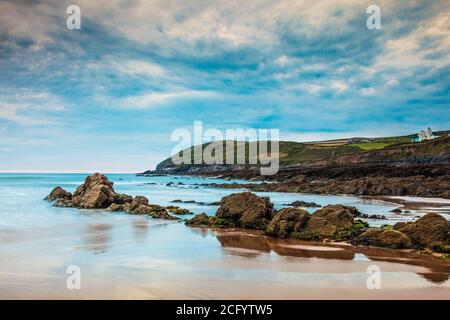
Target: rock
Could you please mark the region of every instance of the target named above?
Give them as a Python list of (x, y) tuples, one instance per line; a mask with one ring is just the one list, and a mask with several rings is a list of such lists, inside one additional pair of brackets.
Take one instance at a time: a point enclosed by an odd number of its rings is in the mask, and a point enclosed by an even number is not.
[(406, 248), (410, 248), (412, 243), (410, 239), (403, 233), (399, 231), (393, 230), (388, 230), (380, 228), (371, 228), (357, 237), (352, 241), (352, 244), (358, 245), (375, 246), (380, 247), (384, 247), (396, 249)]
[(328, 205), (314, 212), (313, 216), (317, 218), (324, 218), (325, 220), (338, 228), (343, 228), (347, 227), (347, 228), (351, 227), (353, 223), (353, 218), (360, 212), (356, 208), (340, 205)]
[(126, 206), (125, 208), (124, 204), (118, 204), (114, 203), (110, 205), (107, 209), (109, 211), (115, 212), (120, 211), (126, 211)]
[(179, 215), (194, 214), (191, 212), (187, 209), (178, 207), (179, 206), (167, 206), (166, 208), (170, 213)]
[(149, 203), (148, 199), (146, 197), (142, 196), (137, 196), (136, 195), (130, 204), (129, 211), (133, 212), (134, 211), (140, 206), (143, 205), (148, 205)]
[(293, 232), (300, 232), (303, 228), (310, 215), (307, 211), (299, 208), (284, 208), (277, 213), (270, 222), (266, 230), (266, 234), (282, 238), (286, 238)]
[(299, 201), (295, 201), (289, 204), (284, 204), (287, 206), (304, 207), (320, 207), (322, 206), (314, 202), (309, 202), (298, 200)]
[(59, 186), (58, 186), (54, 188), (48, 196), (44, 198), (44, 200), (53, 201), (57, 200), (58, 199), (71, 200), (72, 198), (72, 194), (69, 192), (68, 192), (61, 187)]
[(114, 193), (114, 203), (116, 204), (120, 204), (131, 203), (133, 201), (133, 197), (129, 195), (124, 194), (120, 194), (116, 193), (115, 195)]
[(109, 181), (107, 177), (99, 173), (95, 173), (94, 175), (87, 177), (84, 183), (77, 188), (72, 198), (72, 202), (75, 207), (82, 208), (90, 209), (99, 208), (106, 208), (110, 206), (114, 201), (114, 197), (115, 193), (113, 187), (113, 183)]
[(406, 223), (398, 223), (394, 225), (394, 229), (400, 231), (409, 237), (413, 242), (413, 243), (422, 247), (426, 247), (432, 245), (433, 243), (445, 241), (447, 238), (449, 230), (449, 222), (445, 218), (438, 214), (434, 213), (429, 213), (414, 222)]
[(377, 214), (371, 215), (365, 214), (361, 214), (360, 213), (359, 218), (366, 219), (371, 219), (386, 220), (386, 216), (382, 215), (375, 215)]
[(338, 231), (338, 227), (330, 222), (324, 217), (319, 217), (312, 215), (310, 219), (306, 223), (304, 230), (300, 233), (296, 233), (294, 237), (307, 240), (313, 239), (332, 238), (334, 234)]
[(250, 192), (244, 192), (240, 193), (234, 193), (221, 199), (221, 204), (216, 213), (216, 219), (223, 225), (233, 226), (246, 228), (265, 230), (267, 227), (274, 213), (273, 206), (270, 202), (270, 199), (266, 197), (260, 197)]
[(402, 210), (400, 208), (396, 208), (390, 211), (391, 212), (398, 214), (402, 213)]
[(71, 200), (64, 199), (60, 198), (61, 199), (57, 199), (53, 204), (53, 206), (58, 207), (73, 207), (73, 204)]
[(211, 225), (211, 217), (210, 217), (205, 213), (195, 215), (192, 219), (186, 221), (185, 225), (196, 226), (207, 226)]

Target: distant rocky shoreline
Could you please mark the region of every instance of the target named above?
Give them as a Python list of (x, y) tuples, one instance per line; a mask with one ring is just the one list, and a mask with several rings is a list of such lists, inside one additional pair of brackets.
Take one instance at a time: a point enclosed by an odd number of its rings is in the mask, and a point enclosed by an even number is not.
[(450, 199), (450, 137), (443, 137), (438, 139), (417, 143), (409, 143), (394, 145), (378, 150), (325, 157), (319, 160), (301, 161), (293, 164), (280, 156), (280, 169), (275, 175), (261, 176), (259, 168), (248, 165), (212, 165), (202, 164), (176, 165), (170, 162), (170, 158), (160, 163), (155, 171), (147, 171), (142, 174), (155, 175), (169, 174), (214, 177), (232, 180), (235, 179), (248, 180), (256, 183), (242, 185), (222, 183), (206, 185), (211, 187), (226, 188), (242, 187), (252, 191), (284, 192), (330, 194), (350, 194), (364, 196), (407, 196), (434, 197)]
[(237, 179), (253, 181), (250, 183), (217, 183), (201, 184), (204, 186), (229, 189), (244, 188), (251, 191), (260, 192), (281, 192), (327, 194), (350, 194), (362, 196), (407, 196), (430, 197), (450, 199), (450, 165), (437, 165), (393, 166), (362, 165), (331, 167), (310, 167), (283, 169), (275, 176), (261, 176), (256, 172), (252, 170), (235, 171), (216, 173), (197, 173), (188, 175), (211, 177), (233, 180)]
[[(317, 210), (312, 214), (296, 205), (315, 207), (314, 203), (300, 202), (289, 204), (293, 206), (275, 211), (268, 197), (260, 197), (250, 192), (242, 192), (223, 197), (216, 212), (215, 216), (209, 216), (204, 213), (198, 214), (185, 222), (187, 226), (218, 228), (238, 228), (260, 230), (270, 237), (333, 242), (346, 242), (356, 245), (383, 247), (395, 249), (413, 249), (426, 250), (446, 254), (450, 254), (450, 229), (449, 222), (439, 214), (429, 213), (414, 222), (405, 223), (401, 222), (391, 226), (386, 225), (379, 228), (370, 228), (368, 224), (360, 219), (371, 217), (359, 211), (353, 207), (341, 205), (327, 205)], [(189, 210), (174, 206), (162, 206), (150, 203), (146, 197), (140, 196), (133, 197), (128, 195), (116, 193), (113, 188), (113, 183), (108, 180), (106, 176), (97, 173), (92, 176), (88, 176), (83, 184), (79, 186), (73, 194), (58, 186), (44, 199), (52, 202), (56, 207), (70, 207), (84, 209), (105, 209), (109, 211), (123, 211), (131, 214), (148, 215), (155, 218), (171, 220), (179, 220), (171, 214), (177, 215), (190, 214)], [(183, 203), (183, 201), (175, 199), (172, 203)], [(383, 218), (375, 215), (371, 218)]]

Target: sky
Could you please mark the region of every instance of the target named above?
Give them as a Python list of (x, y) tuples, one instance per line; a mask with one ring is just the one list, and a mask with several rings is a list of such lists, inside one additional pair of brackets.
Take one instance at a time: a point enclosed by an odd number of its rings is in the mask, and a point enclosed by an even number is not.
[[(0, 172), (140, 172), (151, 168), (170, 155), (177, 142), (171, 141), (171, 133), (178, 128), (192, 128), (194, 121), (202, 121), (204, 127), (225, 130), (231, 128), (277, 128), (282, 140), (305, 141), (362, 136), (371, 137), (410, 134), (430, 126), (435, 130), (450, 130), (450, 1), (278, 0), (233, 1), (174, 0), (97, 0), (0, 1)], [(376, 3), (381, 9), (381, 30), (371, 30), (366, 27), (366, 7)], [(67, 7), (74, 4), (81, 8), (81, 30), (70, 30), (66, 27)]]

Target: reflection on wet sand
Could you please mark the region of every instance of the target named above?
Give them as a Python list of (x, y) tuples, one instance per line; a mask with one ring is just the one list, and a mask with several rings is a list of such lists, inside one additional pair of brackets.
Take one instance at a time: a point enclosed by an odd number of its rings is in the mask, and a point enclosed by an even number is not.
[(140, 242), (145, 240), (148, 232), (149, 227), (149, 223), (147, 219), (143, 218), (141, 219), (140, 219), (132, 221), (133, 231), (134, 229), (134, 234), (136, 241)]
[(110, 224), (97, 223), (93, 224), (88, 224), (87, 229), (85, 233), (85, 241), (86, 245), (84, 247), (87, 251), (92, 251), (97, 254), (106, 252), (108, 248), (111, 237), (111, 233), (112, 225)]
[(269, 253), (272, 251), (281, 256), (311, 258), (349, 260), (353, 260), (356, 253), (361, 253), (369, 259), (373, 261), (379, 261), (397, 263), (409, 265), (425, 267), (429, 272), (416, 273), (432, 283), (442, 283), (446, 281), (450, 278), (450, 265), (446, 262), (433, 257), (418, 254), (411, 251), (394, 250), (382, 248), (366, 247), (358, 246), (356, 247), (344, 244), (334, 244), (311, 242), (290, 239), (285, 240), (270, 238), (258, 233), (252, 233), (232, 231), (219, 231), (215, 233), (218, 240), (223, 248), (233, 249), (231, 254), (254, 258), (264, 253)]
[(450, 265), (439, 259), (428, 256), (422, 255), (406, 250), (392, 250), (383, 248), (365, 247), (356, 247), (355, 250), (365, 255), (370, 259), (374, 261), (381, 261), (386, 262), (401, 263), (409, 265), (420, 266), (427, 268), (430, 272), (428, 273), (417, 273), (431, 282), (438, 283), (444, 282), (450, 278)]

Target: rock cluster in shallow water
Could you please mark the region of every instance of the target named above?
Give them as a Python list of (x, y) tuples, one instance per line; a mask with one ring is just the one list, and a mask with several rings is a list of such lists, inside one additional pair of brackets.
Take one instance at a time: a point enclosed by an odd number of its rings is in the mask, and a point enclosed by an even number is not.
[(449, 222), (443, 217), (434, 213), (429, 213), (414, 222), (406, 223), (398, 223), (393, 226), (385, 226), (378, 228), (370, 228), (367, 223), (357, 218), (364, 218), (368, 216), (358, 211), (355, 207), (340, 205), (328, 205), (319, 209), (312, 214), (298, 207), (284, 208), (278, 211), (274, 210), (269, 198), (265, 197), (260, 197), (250, 192), (234, 193), (223, 198), (215, 216), (209, 216), (204, 213), (195, 216), (185, 223), (190, 226), (233, 227), (264, 230), (267, 235), (280, 238), (295, 238), (305, 240), (348, 241), (355, 245), (364, 245), (399, 249), (404, 248), (410, 248), (423, 249), (428, 248), (438, 252), (450, 253), (450, 235)]
[(86, 209), (105, 209), (112, 212), (121, 211), (133, 214), (143, 214), (158, 218), (170, 220), (179, 219), (169, 214), (169, 211), (175, 214), (187, 214), (186, 209), (175, 207), (166, 208), (158, 205), (150, 204), (147, 198), (143, 196), (137, 196), (133, 197), (125, 194), (120, 194), (115, 192), (113, 186), (113, 182), (110, 182), (107, 177), (96, 172), (95, 174), (87, 177), (84, 183), (77, 188), (73, 195), (59, 186), (53, 189), (52, 191), (45, 199), (54, 203), (54, 206), (61, 207), (70, 207)]

